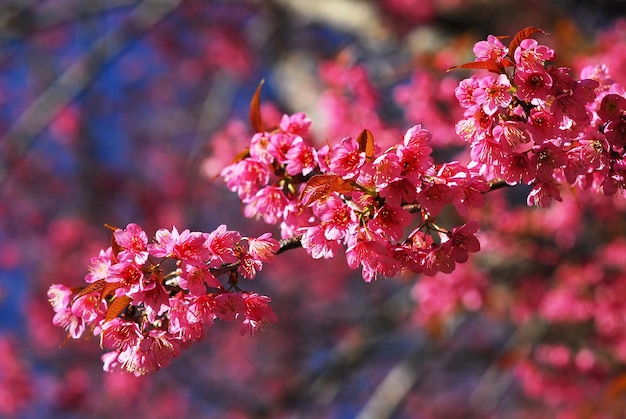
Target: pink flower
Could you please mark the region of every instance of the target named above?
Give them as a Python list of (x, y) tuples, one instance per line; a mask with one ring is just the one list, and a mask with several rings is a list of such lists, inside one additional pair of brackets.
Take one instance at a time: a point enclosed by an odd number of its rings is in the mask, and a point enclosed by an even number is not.
[(611, 158), (610, 153), (611, 148), (606, 138), (599, 133), (590, 133), (586, 135), (579, 141), (580, 146), (570, 151), (578, 151), (580, 154), (580, 158), (581, 162), (587, 169), (602, 170), (609, 167)]
[(534, 184), (532, 189), (527, 198), (527, 202), (528, 206), (534, 206), (546, 207), (550, 206), (552, 199), (558, 201), (562, 201), (559, 191), (556, 185), (553, 183), (538, 182)]
[(149, 253), (147, 248), (148, 240), (147, 234), (136, 224), (132, 223), (127, 225), (126, 230), (118, 229), (113, 234), (116, 242), (122, 249), (117, 256), (120, 261), (128, 260), (132, 260), (138, 265), (142, 265), (147, 261)]
[(244, 313), (245, 309), (243, 298), (240, 293), (229, 293), (222, 293), (215, 297), (215, 313), (221, 320), (228, 321), (236, 319), (241, 313)]
[(522, 40), (519, 46), (514, 53), (514, 58), (518, 69), (525, 72), (542, 71), (544, 68), (545, 61), (553, 60), (555, 56), (554, 50), (546, 46), (539, 45), (537, 41), (531, 38)]
[(598, 116), (605, 122), (613, 120), (620, 119), (626, 111), (626, 98), (620, 95), (615, 93), (611, 93), (604, 96), (601, 102), (600, 107), (598, 110)]
[(317, 166), (317, 152), (312, 147), (308, 146), (302, 142), (300, 142), (292, 147), (286, 154), (286, 170), (289, 175), (294, 176), (298, 174), (301, 174), (305, 176), (312, 172)]
[(240, 263), (237, 270), (244, 278), (249, 279), (253, 279), (256, 275), (258, 271), (262, 270), (263, 264), (261, 261), (255, 258), (249, 253), (247, 252), (241, 255)]
[(169, 310), (169, 295), (162, 284), (160, 280), (155, 280), (155, 286), (151, 289), (136, 293), (133, 294), (133, 305), (138, 305), (143, 304), (145, 311), (145, 315), (148, 321), (152, 323), (156, 321), (157, 317), (162, 315)]
[(180, 259), (199, 260), (206, 260), (209, 256), (209, 251), (205, 245), (207, 238), (203, 233), (197, 232), (191, 232), (187, 229), (179, 233), (175, 226), (171, 232), (165, 229), (158, 230), (155, 235), (155, 243), (148, 246), (151, 255), (158, 257), (172, 257)]
[(492, 134), (495, 141), (502, 146), (503, 150), (507, 152), (522, 153), (530, 150), (534, 146), (534, 142), (532, 140), (523, 123), (515, 121), (499, 121), (501, 122), (492, 129)]
[(81, 337), (85, 330), (85, 321), (80, 317), (74, 314), (70, 308), (59, 309), (55, 314), (52, 321), (54, 325), (62, 328), (69, 332), (70, 336), (75, 339), (77, 339)]
[(536, 177), (536, 165), (532, 165), (529, 158), (528, 153), (512, 153), (506, 155), (502, 162), (503, 171), (502, 176), (505, 181), (510, 184), (515, 184), (521, 182), (525, 184), (530, 184)]
[(303, 248), (315, 259), (321, 259), (319, 258), (329, 259), (334, 257), (339, 247), (338, 241), (327, 239), (324, 233), (324, 229), (320, 226), (316, 225), (317, 226), (303, 227), (299, 230), (302, 232), (301, 243)]
[(605, 130), (605, 134), (606, 138), (611, 145), (617, 149), (623, 149), (626, 145), (626, 116), (622, 116), (622, 117), (610, 120), (606, 125)]
[(362, 268), (362, 276), (365, 282), (370, 282), (376, 279), (379, 273), (389, 277), (396, 275), (400, 268), (398, 261), (388, 256), (389, 250), (386, 244), (387, 242), (379, 237), (374, 237), (374, 240), (369, 240), (358, 237), (346, 248), (346, 259), (349, 267), (355, 269), (360, 265)]
[(552, 114), (546, 111), (533, 108), (530, 113), (528, 121), (527, 128), (535, 144), (543, 144), (547, 139), (552, 139), (557, 135), (558, 125), (556, 120)]
[(512, 97), (509, 91), (511, 87), (510, 83), (506, 75), (500, 74), (497, 78), (492, 76), (487, 76), (479, 79), (478, 88), (473, 91), (473, 98), (477, 104), (481, 106), (484, 112), (488, 115), (494, 115), (500, 107), (506, 107), (511, 103)]
[(452, 193), (448, 185), (441, 183), (437, 183), (430, 185), (425, 185), (423, 189), (418, 193), (417, 198), (418, 203), (433, 216), (437, 216), (441, 211), (443, 207), (451, 202)]
[(303, 139), (299, 136), (294, 135), (280, 132), (270, 135), (270, 141), (268, 145), (268, 151), (280, 164), (284, 164), (288, 162), (288, 158), (287, 156), (290, 150), (294, 147), (303, 142)]
[(530, 102), (537, 98), (542, 101), (546, 100), (548, 95), (552, 93), (552, 79), (546, 71), (536, 71), (530, 72), (518, 71), (514, 77), (514, 81), (517, 87), (516, 96), (521, 100)]
[(93, 292), (86, 295), (81, 296), (74, 301), (71, 306), (72, 313), (78, 317), (82, 318), (87, 323), (94, 323), (101, 319), (103, 319), (107, 308), (107, 304), (101, 297), (99, 292)]
[(178, 293), (177, 295), (169, 298), (168, 306), (169, 306), (167, 330), (171, 335), (178, 336), (182, 333), (185, 328), (189, 327), (190, 323), (196, 320), (196, 317), (190, 316), (189, 307), (190, 305), (196, 297), (191, 294)]
[(471, 78), (462, 80), (459, 84), (455, 91), (455, 95), (458, 100), (460, 105), (464, 108), (470, 108), (477, 105), (473, 95), (474, 91), (479, 87), (478, 80), (479, 80), (478, 76), (472, 76)]
[(190, 261), (184, 260), (181, 267), (182, 271), (179, 280), (179, 284), (182, 289), (189, 290), (190, 294), (198, 296), (206, 293), (206, 287), (221, 288), (222, 284), (220, 282), (210, 271), (206, 263), (199, 261)]
[(152, 279), (147, 276), (134, 264), (125, 262), (121, 262), (111, 266), (110, 274), (106, 279), (107, 282), (116, 283), (120, 283), (122, 289), (129, 295), (154, 288), (155, 282), (150, 280)]
[(280, 243), (275, 239), (271, 238), (271, 233), (265, 233), (257, 238), (251, 238), (248, 240), (249, 244), (249, 252), (252, 257), (264, 263), (269, 263), (275, 258), (276, 254), (280, 247)]
[(478, 208), (482, 207), (485, 201), (485, 196), (483, 195), (491, 189), (483, 177), (477, 174), (473, 174), (462, 182), (458, 182), (458, 185), (452, 188), (452, 195), (453, 193), (452, 203), (461, 216), (467, 216), (471, 208)]
[(248, 203), (244, 209), (244, 215), (249, 218), (256, 217), (262, 217), (264, 221), (269, 224), (276, 224), (282, 219), (284, 210), (289, 201), (282, 191), (282, 188), (274, 186), (268, 186), (256, 192), (257, 193)]
[(129, 347), (136, 347), (143, 337), (141, 332), (137, 323), (128, 321), (125, 321), (118, 317), (117, 317), (103, 324), (100, 337), (101, 347), (109, 349), (119, 349), (123, 350)]
[(386, 203), (396, 206), (400, 206), (406, 203), (411, 203), (415, 202), (417, 196), (416, 187), (415, 185), (404, 177), (401, 178), (388, 184), (387, 186), (379, 190), (380, 196), (384, 198)]
[(49, 288), (47, 293), (48, 299), (55, 313), (68, 309), (71, 301), (72, 291), (66, 286), (62, 284), (52, 284)]
[(465, 263), (468, 259), (468, 253), (474, 253), (480, 251), (480, 244), (475, 235), (479, 227), (477, 222), (470, 222), (460, 227), (455, 227), (448, 233), (449, 239), (446, 243), (450, 243), (450, 254), (456, 263)]
[(333, 148), (330, 159), (330, 163), (329, 167), (331, 171), (347, 179), (353, 178), (357, 176), (361, 167), (365, 162), (365, 153), (360, 151), (358, 143), (352, 137), (345, 137), (342, 140), (340, 145)]
[(256, 294), (257, 293), (244, 293), (242, 295), (244, 307), (244, 314), (245, 318), (240, 331), (241, 335), (247, 334), (254, 335), (259, 330), (271, 324), (276, 323), (278, 319), (276, 315), (269, 304), (271, 300), (269, 297)]
[(384, 204), (375, 212), (374, 217), (367, 225), (368, 229), (372, 230), (384, 237), (387, 237), (391, 240), (398, 240), (404, 235), (404, 229), (412, 222), (410, 214), (406, 211), (399, 207), (395, 207), (387, 204)]
[(222, 170), (221, 175), (226, 183), (228, 188), (232, 191), (237, 193), (242, 202), (246, 203), (253, 199), (257, 192), (268, 183), (270, 174), (266, 164), (250, 158), (246, 158), (228, 166)]
[(106, 279), (109, 274), (109, 270), (113, 262), (114, 257), (111, 246), (105, 250), (101, 250), (98, 257), (91, 258), (90, 264), (88, 267), (88, 273), (85, 277), (85, 282), (92, 283), (102, 279)]
[(310, 119), (302, 112), (298, 112), (291, 115), (283, 115), (279, 126), (282, 131), (288, 133), (300, 136), (304, 138), (309, 134), (311, 123)]
[(271, 164), (274, 158), (268, 150), (268, 146), (270, 141), (270, 134), (266, 132), (260, 132), (254, 134), (250, 142), (249, 151), (251, 159), (264, 165)]
[(236, 231), (228, 231), (226, 225), (222, 224), (206, 237), (206, 246), (209, 250), (211, 254), (210, 267), (215, 268), (225, 264), (237, 262), (239, 257), (236, 255), (235, 248), (241, 239), (241, 235)]
[(155, 329), (150, 331), (149, 336), (140, 343), (140, 350), (145, 353), (149, 359), (153, 369), (164, 368), (170, 364), (172, 359), (180, 355), (180, 347), (176, 340), (166, 334), (167, 332)]
[(195, 322), (199, 322), (206, 325), (212, 325), (217, 316), (215, 313), (216, 309), (215, 294), (205, 294), (198, 296), (193, 300), (189, 306), (189, 316), (191, 317), (190, 321)]
[(482, 140), (490, 135), (492, 126), (496, 120), (495, 116), (486, 113), (482, 106), (476, 106), (466, 110), (464, 114), (466, 118), (459, 121), (455, 127), (456, 133), (463, 139), (468, 142), (473, 142)]
[(346, 205), (339, 197), (331, 196), (316, 208), (318, 212), (321, 220), (321, 224), (324, 229), (324, 235), (329, 240), (341, 240), (345, 235), (349, 228), (353, 227), (357, 222), (356, 215), (348, 205)]
[(551, 143), (544, 143), (540, 149), (534, 151), (531, 158), (531, 165), (535, 165), (537, 169), (537, 179), (542, 182), (550, 182), (552, 181), (554, 170), (565, 166), (567, 162), (567, 158), (563, 150)]
[(455, 268), (455, 261), (450, 253), (451, 247), (449, 246), (436, 246), (425, 254), (422, 260), (422, 272), (426, 275), (433, 275), (439, 272), (447, 273), (448, 274), (453, 272)]
[(377, 188), (384, 188), (390, 183), (400, 178), (402, 170), (399, 160), (398, 154), (386, 153), (375, 159), (373, 163), (374, 175), (374, 181)]
[(476, 61), (484, 61), (491, 60), (499, 63), (508, 53), (508, 50), (496, 36), (489, 35), (486, 41), (480, 41), (475, 44), (473, 48), (473, 51), (476, 57)]

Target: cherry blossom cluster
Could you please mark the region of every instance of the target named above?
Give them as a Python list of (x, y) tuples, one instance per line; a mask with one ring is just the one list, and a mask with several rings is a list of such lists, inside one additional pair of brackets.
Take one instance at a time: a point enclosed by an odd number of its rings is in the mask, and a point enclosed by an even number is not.
[[(216, 319), (227, 321), (241, 319), (241, 334), (254, 334), (263, 327), (276, 322), (277, 317), (270, 306), (270, 297), (244, 291), (238, 286), (239, 278), (253, 279), (266, 263), (272, 261), (280, 244), (267, 233), (257, 238), (246, 238), (222, 225), (210, 233), (158, 229), (153, 242), (149, 242), (147, 234), (137, 225), (131, 223), (124, 229), (114, 229), (112, 245), (92, 259), (85, 280), (88, 284), (84, 289), (74, 290), (60, 284), (53, 284), (48, 291), (49, 300), (55, 312), (53, 323), (67, 330), (72, 338), (77, 339), (87, 332), (99, 337), (101, 346), (110, 351), (103, 356), (105, 371), (121, 369), (139, 375), (165, 367), (185, 348), (202, 338), (204, 326), (211, 326)], [(226, 275), (226, 284), (218, 278)]]
[(208, 233), (160, 229), (151, 243), (142, 228), (132, 223), (124, 229), (113, 228), (112, 245), (92, 260), (82, 290), (54, 284), (48, 294), (55, 313), (54, 324), (66, 329), (72, 338), (79, 338), (87, 331), (99, 337), (101, 346), (110, 351), (102, 357), (107, 371), (121, 369), (139, 375), (167, 366), (185, 347), (202, 338), (204, 328), (217, 320), (242, 320), (241, 332), (251, 334), (277, 320), (267, 296), (242, 291), (238, 279), (252, 279), (278, 252), (301, 245), (313, 259), (329, 259), (345, 254), (348, 267), (359, 270), (367, 283), (381, 276), (392, 277), (407, 271), (432, 276), (415, 287), (415, 297), (423, 307), (420, 321), (428, 323), (455, 311), (460, 306), (473, 311), (483, 307), (487, 280), (469, 268), (442, 279), (481, 248), (477, 222), (463, 222), (472, 209), (483, 206), (486, 192), (505, 185), (526, 184), (532, 187), (527, 203), (546, 207), (554, 200), (561, 201), (559, 189), (565, 184), (614, 196), (625, 184), (626, 101), (624, 88), (612, 80), (605, 66), (588, 67), (577, 80), (570, 69), (550, 65), (556, 52), (528, 37), (540, 31), (530, 27), (517, 34), (507, 48), (497, 36), (475, 44), (476, 61), (458, 67), (488, 71), (492, 74), (473, 76), (460, 82), (455, 94), (465, 114), (455, 127), (459, 136), (470, 144), (470, 163), (454, 161), (436, 164), (432, 155), (432, 134), (420, 125), (411, 126), (396, 142), (382, 148), (368, 129), (318, 147), (313, 145), (310, 119), (303, 113), (284, 115), (276, 127), (266, 127), (260, 116), (259, 90), (251, 102), (250, 120), (255, 131), (246, 150), (220, 172), (229, 189), (237, 193), (244, 206), (244, 215), (281, 226), (282, 245), (267, 233), (257, 238), (247, 238), (223, 225)]
[(626, 175), (624, 158), (626, 141), (624, 118), (626, 103), (623, 86), (613, 82), (605, 66), (586, 67), (578, 80), (574, 77), (571, 69), (550, 65), (556, 54), (554, 50), (531, 39), (522, 37), (541, 31), (533, 28), (528, 28), (517, 35), (507, 48), (498, 37), (490, 35), (487, 40), (476, 43), (474, 47), (476, 61), (458, 67), (490, 70), (490, 75), (475, 75), (462, 81), (456, 90), (457, 99), (465, 111), (463, 119), (457, 123), (457, 133), (470, 144), (472, 161), (480, 165), (480, 172), (489, 180), (501, 179), (511, 185), (521, 183), (533, 186), (528, 198), (528, 205), (548, 206), (552, 200), (561, 201), (559, 185), (568, 184), (585, 189), (594, 189), (610, 196), (623, 189)]
[(435, 219), (449, 203), (464, 217), (471, 208), (480, 207), (484, 201), (483, 193), (491, 188), (477, 170), (454, 161), (439, 165), (434, 164), (429, 143), (432, 135), (418, 124), (410, 128), (399, 143), (382, 152), (378, 149), (370, 132), (366, 129), (356, 137), (344, 137), (339, 143), (315, 149), (304, 140), (309, 136), (310, 121), (303, 113), (284, 116), (276, 129), (256, 133), (252, 138), (247, 155), (224, 169), (222, 174), (229, 188), (237, 193), (245, 206), (245, 216), (262, 218), (267, 223), (280, 223), (283, 238), (298, 237), (303, 248), (315, 259), (335, 257), (343, 246), (349, 266), (354, 269), (361, 267), (363, 279), (369, 282), (379, 275), (393, 277), (405, 269), (430, 275), (440, 272), (452, 273), (456, 263), (467, 262), (468, 254), (481, 249), (476, 234), (479, 225), (469, 223), (447, 229), (437, 225)]

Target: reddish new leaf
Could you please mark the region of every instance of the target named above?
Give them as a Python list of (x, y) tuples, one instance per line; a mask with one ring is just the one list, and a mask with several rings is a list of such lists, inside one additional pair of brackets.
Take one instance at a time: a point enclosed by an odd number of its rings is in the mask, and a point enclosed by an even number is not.
[(373, 159), (374, 151), (374, 138), (372, 134), (368, 129), (364, 129), (359, 135), (356, 140), (359, 145), (359, 151), (364, 152), (366, 156), (366, 160), (370, 161)]
[(112, 283), (108, 282), (104, 279), (101, 279), (90, 284), (86, 287), (81, 290), (73, 297), (73, 301), (83, 296), (96, 291), (100, 292), (100, 299), (103, 299), (113, 291), (121, 287), (121, 283)]
[(334, 192), (345, 193), (353, 191), (354, 189), (350, 182), (343, 179), (338, 175), (334, 174), (318, 174), (309, 179), (302, 192), (299, 201), (303, 206), (307, 206), (316, 201), (327, 197), (330, 193)]
[(486, 60), (484, 61), (476, 61), (467, 63), (462, 65), (451, 67), (447, 70), (448, 72), (457, 69), (485, 69), (491, 72), (497, 73), (501, 73), (501, 68), (495, 61), (491, 60)]
[(104, 279), (101, 279), (90, 284), (86, 287), (82, 289), (79, 293), (74, 296), (72, 301), (74, 301), (81, 297), (91, 293), (92, 292), (96, 291), (100, 291), (101, 292), (105, 287), (107, 283)]
[(264, 83), (264, 79), (260, 81), (260, 82), (256, 90), (250, 103), (250, 107), (249, 116), (252, 127), (255, 132), (264, 132), (264, 125), (262, 121), (260, 105), (261, 104), (260, 97), (261, 89)]
[[(114, 233), (113, 235), (112, 233), (111, 242), (111, 246), (113, 253), (115, 259), (117, 259), (117, 255), (123, 250), (121, 246), (119, 245), (115, 239)], [(108, 224), (105, 224), (105, 227), (112, 231), (113, 233), (117, 231), (117, 230), (121, 230), (120, 228), (112, 226)]]
[(109, 306), (105, 315), (105, 321), (110, 321), (117, 317), (121, 312), (127, 308), (132, 299), (131, 297), (124, 295), (114, 299), (112, 303)]
[(619, 397), (623, 397), (626, 392), (626, 374), (621, 374), (609, 381), (606, 387), (604, 394), (604, 400), (614, 400)]
[(530, 27), (526, 27), (518, 32), (511, 41), (509, 45), (509, 53), (512, 58), (515, 51), (520, 44), (523, 40), (528, 38), (532, 35), (538, 32), (545, 34), (548, 33), (543, 30), (538, 28)]

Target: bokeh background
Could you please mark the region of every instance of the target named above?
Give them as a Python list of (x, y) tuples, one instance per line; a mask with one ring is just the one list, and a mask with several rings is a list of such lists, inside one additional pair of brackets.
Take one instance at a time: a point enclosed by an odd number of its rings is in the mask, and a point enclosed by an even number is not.
[[(453, 97), (454, 87), (468, 72), (447, 73), (446, 68), (472, 60), (472, 45), (489, 34), (512, 35), (527, 25), (545, 29), (550, 35), (536, 37), (557, 50), (559, 64), (579, 69), (592, 60), (607, 60), (617, 80), (625, 80), (625, 1), (523, 0), (198, 0), (3, 0), (0, 9), (0, 417), (33, 418), (111, 418), (115, 417), (186, 418), (348, 418), (551, 417), (559, 413), (598, 412), (596, 404), (568, 405), (566, 395), (547, 400), (520, 384), (515, 373), (520, 339), (534, 345), (546, 336), (541, 326), (522, 328), (503, 313), (514, 292), (503, 285), (483, 288), (482, 304), (453, 304), (465, 278), (433, 284), (435, 316), (415, 302), (416, 278), (409, 276), (366, 284), (342, 260), (310, 261), (301, 248), (284, 254), (248, 286), (272, 296), (279, 324), (256, 337), (242, 337), (232, 324), (215, 324), (204, 339), (163, 370), (144, 378), (103, 373), (97, 339), (65, 342), (64, 332), (54, 326), (46, 292), (52, 282), (81, 286), (89, 259), (109, 244), (110, 234), (103, 224), (122, 226), (135, 221), (150, 233), (161, 227), (209, 231), (224, 223), (248, 236), (278, 229), (244, 218), (235, 196), (215, 177), (245, 146), (252, 132), (247, 119), (249, 102), (261, 78), (266, 80), (262, 93), (264, 119), (277, 122), (282, 114), (303, 111), (312, 119), (317, 145), (369, 129), (383, 142), (398, 139), (409, 126), (419, 122), (433, 132), (438, 160), (463, 153), (453, 126), (462, 114)], [(535, 243), (538, 252), (569, 250), (588, 230), (571, 230), (562, 213), (546, 211), (533, 213), (531, 222), (558, 225)], [(614, 237), (622, 233), (623, 204), (616, 200), (610, 210)], [(522, 268), (502, 265), (497, 255), (482, 261), (506, 277)], [(622, 395), (624, 385), (619, 365), (611, 379), (613, 394)], [(502, 192), (497, 199), (523, 204), (525, 196)], [(539, 232), (509, 232), (513, 241), (522, 234), (528, 245)], [(595, 229), (589, 246), (606, 238), (607, 231)], [(548, 281), (552, 268), (534, 276), (539, 283)], [(532, 256), (517, 262), (529, 269)]]

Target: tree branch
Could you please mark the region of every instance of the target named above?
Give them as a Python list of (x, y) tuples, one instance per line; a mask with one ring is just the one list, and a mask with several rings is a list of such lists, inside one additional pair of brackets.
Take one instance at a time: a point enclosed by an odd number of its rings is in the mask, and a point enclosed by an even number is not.
[(146, 0), (132, 10), (125, 24), (111, 30), (95, 41), (91, 49), (80, 57), (52, 84), (31, 104), (9, 129), (0, 142), (6, 144), (5, 153), (5, 160), (0, 168), (0, 186), (4, 183), (9, 172), (19, 161), (36, 138), (64, 107), (68, 105), (96, 79), (104, 65), (116, 59), (124, 49), (130, 40), (142, 35), (150, 28), (179, 5), (182, 0)]

